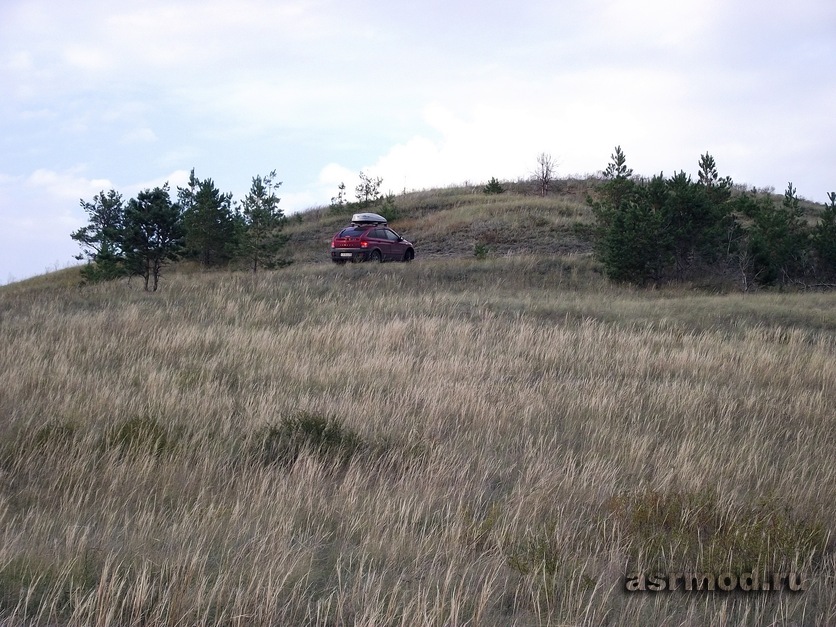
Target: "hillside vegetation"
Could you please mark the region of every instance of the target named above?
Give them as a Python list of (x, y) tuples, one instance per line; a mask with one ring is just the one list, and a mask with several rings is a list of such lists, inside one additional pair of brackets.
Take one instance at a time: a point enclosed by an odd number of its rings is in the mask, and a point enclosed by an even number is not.
[[(530, 254), (567, 254), (592, 253), (591, 236), (592, 212), (586, 202), (586, 194), (596, 186), (596, 180), (562, 180), (554, 194), (544, 197), (534, 195), (527, 184), (507, 184), (508, 190), (504, 194), (486, 195), (482, 186), (463, 186), (404, 193), (393, 198), (391, 206), (380, 209), (393, 228), (415, 244), (420, 257), (473, 257), (476, 244), (486, 245), (488, 254), (492, 256)], [(362, 210), (356, 204), (340, 207), (326, 207), (291, 216), (284, 231), (289, 236), (288, 247), (294, 261), (329, 261), (329, 245), (334, 233), (347, 224), (353, 212)]]
[(70, 234), (88, 263), (79, 270), (85, 283), (141, 277), (145, 291), (157, 291), (164, 268), (183, 259), (204, 269), (271, 270), (296, 262), (318, 261), (327, 256), (328, 240), (360, 210), (381, 213), (419, 247), (419, 255), (426, 258), (474, 255), (481, 260), (490, 256), (533, 254), (594, 254), (606, 276), (615, 282), (659, 286), (674, 283), (691, 283), (725, 289), (736, 284), (744, 291), (776, 286), (782, 289), (831, 289), (836, 282), (836, 192), (828, 193), (829, 203), (821, 206), (803, 200), (790, 181), (783, 196), (776, 197), (772, 190), (750, 190), (721, 175), (712, 155), (701, 155), (696, 179), (682, 170), (666, 177), (662, 172), (649, 178), (633, 174), (619, 145), (599, 178), (555, 180), (553, 159), (545, 152), (538, 157), (539, 170), (530, 180), (504, 184), (494, 178), (487, 184), (389, 195), (381, 192), (382, 179), (361, 172), (353, 203), (344, 183), (328, 206), (300, 213), (289, 220), (279, 204), (277, 172), (253, 177), (250, 190), (240, 201), (219, 190), (211, 178), (200, 179), (192, 169), (187, 186), (173, 192), (168, 184), (144, 190), (126, 201), (118, 190), (101, 191), (90, 201), (80, 201), (89, 223)]
[[(127, 279), (78, 288), (70, 272), (0, 289), (0, 617), (2, 625), (558, 625), (775, 625), (836, 623), (836, 295), (829, 293), (708, 294), (679, 287), (652, 291), (611, 285), (578, 236), (590, 215), (570, 198), (492, 197), (452, 188), (433, 200), (418, 193), (406, 197), (394, 227), (419, 241), (416, 263), (334, 266), (327, 260), (327, 239), (345, 218), (324, 209), (288, 226), (297, 263), (269, 273), (171, 271), (156, 294)], [(804, 592), (624, 592), (630, 572), (709, 572), (803, 573)], [(485, 261), (472, 257), (474, 242), (500, 223), (516, 240), (497, 240)]]

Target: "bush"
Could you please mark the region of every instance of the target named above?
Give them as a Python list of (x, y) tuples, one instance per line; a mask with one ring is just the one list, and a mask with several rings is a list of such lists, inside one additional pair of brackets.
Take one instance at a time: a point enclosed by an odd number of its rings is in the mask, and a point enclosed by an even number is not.
[(144, 454), (159, 456), (173, 448), (175, 438), (155, 418), (144, 416), (131, 418), (108, 429), (101, 442), (101, 448), (105, 450), (118, 450), (121, 455), (134, 454)]
[(57, 448), (64, 448), (74, 440), (78, 431), (78, 427), (74, 422), (68, 421), (51, 421), (38, 428), (33, 435), (32, 440), (35, 447), (40, 450), (53, 446)]
[(492, 177), (488, 183), (483, 189), (483, 194), (490, 195), (501, 194), (505, 192), (505, 190), (500, 183), (495, 177)]
[(489, 247), (483, 242), (477, 242), (474, 246), (474, 255), (477, 259), (482, 260), (486, 259), (488, 255), (489, 251)]
[(649, 556), (662, 556), (663, 563), (642, 565), (661, 569), (691, 567), (704, 571), (741, 570), (783, 570), (807, 566), (799, 560), (821, 559), (827, 549), (828, 535), (826, 525), (815, 517), (801, 516), (789, 509), (786, 504), (771, 498), (763, 498), (757, 502), (732, 505), (723, 503), (715, 492), (708, 490), (693, 492), (664, 492), (650, 489), (643, 491), (615, 496), (606, 503), (603, 509), (623, 535), (631, 560), (637, 565)]
[(354, 455), (364, 448), (364, 443), (357, 433), (341, 424), (337, 418), (308, 412), (300, 412), (293, 416), (282, 418), (281, 422), (264, 427), (258, 434), (252, 451), (256, 459), (266, 466), (291, 467), (303, 451), (310, 453), (322, 461), (342, 465), (348, 463)]

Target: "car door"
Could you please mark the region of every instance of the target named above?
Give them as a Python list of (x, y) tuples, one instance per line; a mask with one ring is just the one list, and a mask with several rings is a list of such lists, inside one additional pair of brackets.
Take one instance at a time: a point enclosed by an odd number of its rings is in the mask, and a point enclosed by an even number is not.
[(383, 260), (389, 260), (391, 257), (391, 243), (386, 234), (386, 229), (382, 228), (374, 229), (370, 234), (373, 241), (373, 247), (380, 249)]
[(390, 259), (399, 261), (403, 259), (405, 253), (406, 247), (404, 240), (393, 231), (387, 228), (386, 231), (386, 235), (390, 245)]

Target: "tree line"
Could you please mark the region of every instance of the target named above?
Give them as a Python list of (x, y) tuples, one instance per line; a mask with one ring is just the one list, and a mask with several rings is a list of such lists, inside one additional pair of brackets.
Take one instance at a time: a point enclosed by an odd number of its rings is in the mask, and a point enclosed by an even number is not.
[(245, 265), (254, 272), (264, 268), (272, 268), (289, 263), (281, 255), (287, 239), (282, 231), (287, 219), (280, 208), (275, 170), (264, 176), (254, 176), (249, 192), (239, 204), (233, 202), (231, 193), (222, 193), (210, 178), (199, 180), (192, 169), (187, 186), (176, 189), (176, 200), (172, 200), (169, 185), (144, 190), (126, 202), (115, 189), (95, 195), (91, 203), (81, 199), (81, 205), (88, 216), (88, 224), (72, 233), (70, 237), (81, 245), (82, 253), (76, 258), (89, 261), (81, 270), (84, 282), (95, 282), (123, 277), (141, 276), (147, 291), (157, 291), (162, 268), (168, 263), (182, 258), (196, 260), (205, 268), (227, 266), (233, 262)]
[(617, 281), (643, 284), (695, 279), (711, 275), (737, 276), (745, 291), (754, 286), (799, 284), (807, 286), (832, 282), (836, 279), (836, 192), (828, 193), (828, 201), (814, 224), (806, 217), (795, 188), (790, 182), (781, 200), (767, 192), (737, 191), (730, 177), (720, 177), (713, 157), (707, 153), (700, 157), (697, 181), (681, 171), (668, 178), (661, 174), (648, 179), (634, 176), (620, 147), (615, 148), (596, 198), (588, 198), (596, 217), (596, 254), (610, 278)]

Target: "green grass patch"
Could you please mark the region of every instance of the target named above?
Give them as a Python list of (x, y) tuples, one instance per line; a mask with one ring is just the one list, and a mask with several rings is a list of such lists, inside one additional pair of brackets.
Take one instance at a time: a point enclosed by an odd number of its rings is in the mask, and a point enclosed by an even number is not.
[(357, 454), (367, 447), (360, 435), (344, 425), (337, 418), (309, 412), (300, 412), (291, 416), (283, 417), (280, 422), (267, 425), (257, 432), (251, 452), (254, 458), (266, 466), (291, 467), (303, 452), (307, 452), (323, 462), (341, 466), (345, 465)]
[(47, 423), (35, 430), (32, 436), (32, 443), (37, 450), (47, 450), (55, 448), (63, 449), (72, 444), (78, 436), (79, 432), (79, 426), (76, 422), (68, 420), (55, 420)]
[(157, 419), (149, 416), (137, 416), (125, 420), (107, 429), (100, 442), (100, 450), (118, 452), (121, 456), (140, 455), (161, 456), (172, 451), (175, 446), (178, 434), (162, 425)]
[(793, 570), (820, 562), (828, 549), (828, 531), (824, 522), (808, 516), (798, 516), (776, 499), (763, 498), (752, 504), (723, 503), (713, 490), (666, 492), (651, 489), (614, 497), (605, 505), (605, 510), (621, 531), (631, 559), (638, 569), (655, 568), (664, 571), (688, 569), (709, 572), (738, 571), (772, 572)]

